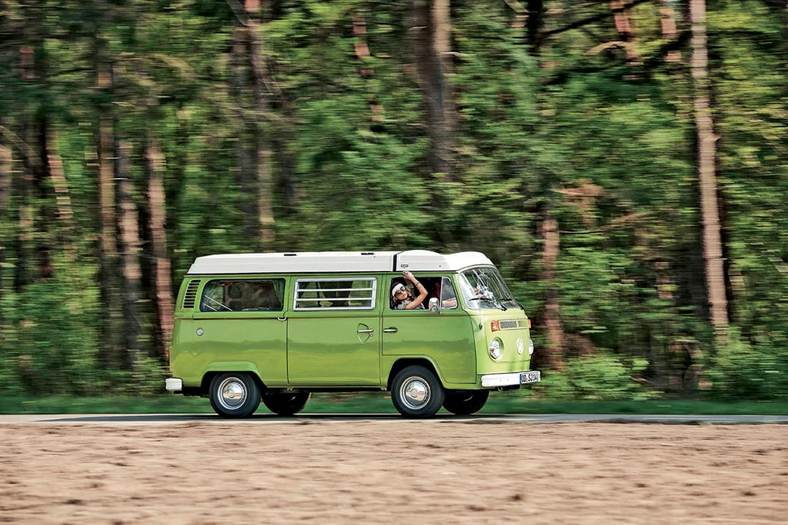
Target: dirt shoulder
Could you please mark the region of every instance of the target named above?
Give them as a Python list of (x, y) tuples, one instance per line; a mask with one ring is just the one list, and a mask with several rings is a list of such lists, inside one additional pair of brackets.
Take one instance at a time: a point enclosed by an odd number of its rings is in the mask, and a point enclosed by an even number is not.
[(0, 424), (0, 522), (34, 524), (94, 523), (99, 524), (221, 524), (230, 519), (244, 523), (398, 523), (410, 520), (433, 523), (587, 523), (784, 523), (788, 518), (788, 427), (781, 425), (683, 425), (584, 423), (537, 424), (481, 421), (397, 421), (321, 422), (306, 420), (304, 424), (252, 425), (196, 422), (149, 426)]

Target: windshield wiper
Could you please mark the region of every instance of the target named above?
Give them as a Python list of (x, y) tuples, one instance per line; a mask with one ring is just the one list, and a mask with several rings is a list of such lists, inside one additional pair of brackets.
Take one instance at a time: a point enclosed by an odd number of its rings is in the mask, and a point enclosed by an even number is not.
[(486, 302), (490, 303), (497, 308), (499, 308), (504, 311), (508, 310), (504, 305), (499, 302), (494, 296), (486, 296), (478, 295), (468, 299), (469, 301), (482, 300)]

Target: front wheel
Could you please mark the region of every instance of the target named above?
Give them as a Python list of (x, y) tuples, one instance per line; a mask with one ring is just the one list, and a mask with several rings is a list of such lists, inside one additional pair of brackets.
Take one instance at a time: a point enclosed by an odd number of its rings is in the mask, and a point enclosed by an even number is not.
[(405, 368), (396, 375), (392, 383), (391, 396), (394, 407), (404, 416), (410, 418), (429, 418), (435, 415), (443, 404), (445, 393), (441, 384), (433, 372), (423, 366), (413, 365)]
[(281, 416), (291, 416), (299, 412), (305, 407), (311, 396), (311, 392), (270, 392), (264, 391), (262, 395), (263, 402), (270, 411)]
[(477, 412), (482, 409), (489, 397), (489, 390), (467, 391), (460, 390), (447, 393), (443, 406), (448, 411), (456, 415), (469, 415)]
[(241, 418), (250, 416), (258, 407), (261, 399), (260, 390), (256, 382), (250, 374), (244, 373), (225, 373), (216, 375), (211, 382), (209, 396), (212, 407), (221, 417), (230, 418)]

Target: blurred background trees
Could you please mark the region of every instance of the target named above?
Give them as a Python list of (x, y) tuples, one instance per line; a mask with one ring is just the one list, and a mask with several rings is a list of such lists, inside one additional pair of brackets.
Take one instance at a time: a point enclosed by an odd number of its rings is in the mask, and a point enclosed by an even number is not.
[(693, 396), (703, 392), (728, 398), (769, 399), (788, 395), (788, 216), (783, 209), (788, 190), (788, 8), (778, 0), (594, 0), (582, 3), (545, 0), (414, 0), (410, 2), (283, 0), (90, 1), (14, 0), (0, 5), (0, 392), (89, 394), (109, 389), (136, 393), (159, 383), (172, 327), (173, 295), (194, 257), (213, 253), (251, 251), (432, 249), (438, 251), (479, 250), (495, 260), (534, 322), (535, 366), (547, 371), (541, 394), (574, 397)]

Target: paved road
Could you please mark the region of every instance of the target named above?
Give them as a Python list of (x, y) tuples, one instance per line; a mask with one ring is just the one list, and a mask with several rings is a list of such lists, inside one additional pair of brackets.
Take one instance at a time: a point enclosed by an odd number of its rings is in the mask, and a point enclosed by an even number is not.
[[(155, 414), (135, 415), (121, 414), (99, 415), (0, 415), (0, 424), (102, 424), (107, 425), (168, 424), (199, 422), (212, 423), (263, 424), (303, 423), (307, 421), (322, 422), (397, 421), (408, 421), (395, 414), (313, 414), (305, 413), (295, 417), (284, 418), (268, 414), (257, 414), (250, 418), (241, 420), (231, 420), (223, 419), (213, 414)], [(506, 422), (535, 423), (596, 422), (672, 424), (788, 424), (788, 416), (724, 415), (632, 415), (610, 414), (480, 414), (472, 416), (461, 417), (442, 414), (430, 421), (439, 422), (497, 423)]]

